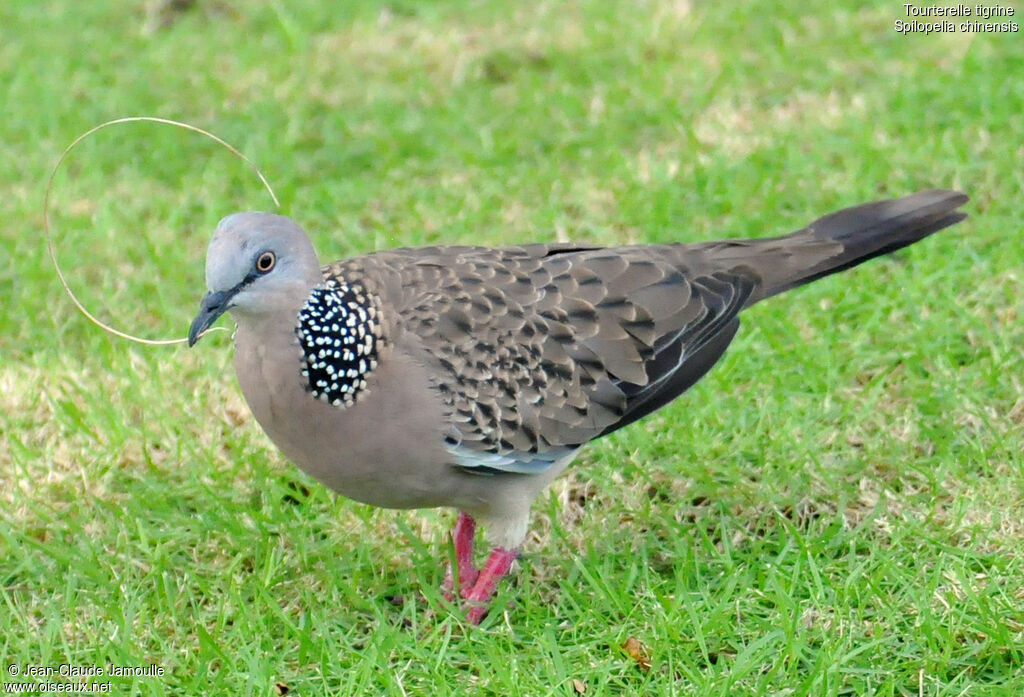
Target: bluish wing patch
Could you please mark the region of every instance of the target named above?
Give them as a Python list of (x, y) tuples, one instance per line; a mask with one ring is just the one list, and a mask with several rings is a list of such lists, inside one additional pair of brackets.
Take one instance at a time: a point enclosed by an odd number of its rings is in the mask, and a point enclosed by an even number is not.
[(557, 462), (574, 456), (580, 446), (566, 446), (555, 448), (543, 453), (517, 452), (498, 453), (473, 450), (459, 445), (448, 444), (447, 449), (454, 459), (455, 466), (468, 473), (483, 475), (506, 474), (537, 474), (545, 471)]

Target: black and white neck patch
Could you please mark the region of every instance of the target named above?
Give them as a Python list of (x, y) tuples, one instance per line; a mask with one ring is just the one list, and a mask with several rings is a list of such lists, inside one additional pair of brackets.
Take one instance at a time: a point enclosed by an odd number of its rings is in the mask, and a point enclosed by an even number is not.
[(339, 407), (352, 406), (360, 395), (365, 393), (367, 376), (376, 368), (379, 348), (382, 342), (379, 310), (365, 291), (358, 286), (332, 279), (313, 289), (299, 313), (296, 332), (303, 355), (302, 373), (315, 397)]

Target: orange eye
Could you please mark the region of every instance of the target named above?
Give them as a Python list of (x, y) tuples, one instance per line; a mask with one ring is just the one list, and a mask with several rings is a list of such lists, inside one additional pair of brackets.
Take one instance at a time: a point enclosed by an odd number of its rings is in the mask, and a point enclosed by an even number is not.
[(273, 252), (267, 251), (260, 254), (256, 261), (256, 269), (261, 273), (266, 273), (270, 271), (274, 268), (276, 261), (276, 257)]

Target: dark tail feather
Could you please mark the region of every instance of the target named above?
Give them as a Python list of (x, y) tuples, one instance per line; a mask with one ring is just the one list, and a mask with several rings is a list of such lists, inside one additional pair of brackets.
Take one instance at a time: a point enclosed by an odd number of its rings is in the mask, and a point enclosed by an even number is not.
[(956, 210), (970, 199), (961, 192), (946, 190), (928, 190), (897, 199), (868, 203), (841, 210), (821, 218), (805, 228), (784, 237), (766, 241), (768, 245), (779, 244), (780, 251), (788, 247), (785, 260), (779, 259), (778, 274), (763, 266), (758, 270), (765, 284), (758, 300), (850, 268), (870, 259), (903, 248), (966, 218), (966, 214)]

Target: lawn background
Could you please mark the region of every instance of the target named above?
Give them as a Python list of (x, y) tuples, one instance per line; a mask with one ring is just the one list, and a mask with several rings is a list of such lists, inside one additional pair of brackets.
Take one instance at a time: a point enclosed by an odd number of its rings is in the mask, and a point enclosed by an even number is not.
[[(1021, 200), (1024, 171), (1024, 44), (1020, 34), (897, 34), (892, 25), (907, 16), (901, 2), (377, 2), (199, 0), (182, 12), (169, 3), (6, 0), (0, 7), (0, 193), (0, 682), (12, 680), (7, 665), (158, 665), (164, 676), (112, 680), (116, 695), (577, 695), (1018, 695), (1024, 693), (1024, 434)], [(970, 220), (908, 250), (755, 307), (723, 362), (683, 400), (586, 450), (568, 475), (539, 500), (522, 562), (482, 628), (467, 628), (438, 593), (451, 513), (378, 511), (335, 497), (283, 460), (251, 419), (233, 379), (229, 333), (214, 334), (195, 349), (142, 347), (107, 336), (79, 315), (58, 284), (43, 248), (41, 204), (49, 169), (72, 138), (104, 120), (138, 113), (182, 119), (227, 138), (262, 167), (289, 213), (309, 230), (324, 260), (399, 245), (570, 240), (613, 244), (781, 234), (837, 207), (940, 185), (970, 192)], [(142, 123), (102, 131), (75, 150), (56, 181), (53, 220), (70, 281), (89, 307), (121, 328), (154, 337), (183, 336), (204, 289), (201, 259), (212, 227), (225, 213), (273, 206), (244, 164), (192, 133)], [(632, 637), (649, 653), (649, 670), (622, 646)]]

